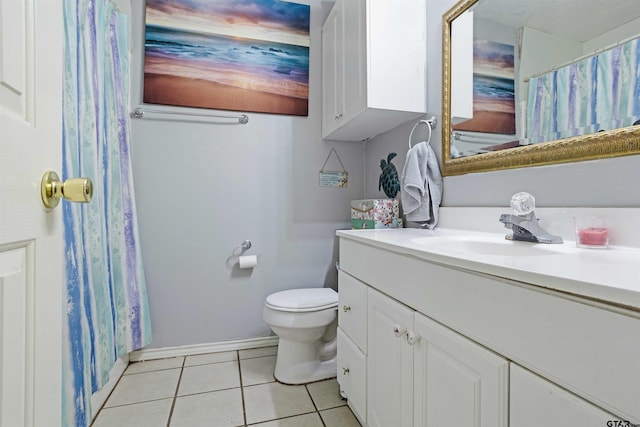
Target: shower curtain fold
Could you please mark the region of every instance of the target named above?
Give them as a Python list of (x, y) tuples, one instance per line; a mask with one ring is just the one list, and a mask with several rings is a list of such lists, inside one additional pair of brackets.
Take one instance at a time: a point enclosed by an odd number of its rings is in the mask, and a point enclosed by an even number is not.
[(94, 200), (86, 205), (63, 203), (64, 243), (66, 282), (64, 334), (63, 339), (63, 426), (87, 426), (92, 420), (91, 395), (107, 383), (109, 373), (118, 357), (147, 345), (152, 340), (145, 281), (139, 239), (129, 146), (130, 134), (128, 113), (129, 79), (128, 17), (117, 12), (108, 0), (72, 0), (64, 2), (65, 32), (63, 114), (63, 177), (88, 176), (94, 181)]

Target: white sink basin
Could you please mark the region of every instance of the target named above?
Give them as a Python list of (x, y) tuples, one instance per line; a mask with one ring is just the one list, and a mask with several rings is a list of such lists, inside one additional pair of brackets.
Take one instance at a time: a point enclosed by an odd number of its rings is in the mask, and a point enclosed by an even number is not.
[(545, 244), (506, 240), (503, 236), (489, 236), (435, 236), (418, 238), (412, 239), (412, 242), (427, 250), (434, 252), (458, 254), (494, 256), (541, 256), (556, 255), (570, 253), (571, 251), (568, 247), (562, 244)]

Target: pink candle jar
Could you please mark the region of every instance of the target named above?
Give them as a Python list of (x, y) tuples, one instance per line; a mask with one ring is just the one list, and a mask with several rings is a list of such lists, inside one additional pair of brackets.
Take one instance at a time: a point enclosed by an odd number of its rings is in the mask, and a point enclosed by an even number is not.
[(580, 247), (591, 248), (605, 248), (608, 246), (609, 230), (606, 226), (606, 222), (604, 217), (588, 216), (575, 217), (576, 246)]

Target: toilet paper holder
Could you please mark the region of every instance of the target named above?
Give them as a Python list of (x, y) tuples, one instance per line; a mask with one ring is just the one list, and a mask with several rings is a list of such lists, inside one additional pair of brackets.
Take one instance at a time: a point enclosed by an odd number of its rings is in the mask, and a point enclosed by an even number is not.
[[(234, 247), (233, 254), (234, 258), (238, 258), (241, 255), (246, 251), (252, 247), (252, 242), (249, 240), (244, 240), (241, 244), (241, 245), (235, 248)], [(240, 250), (238, 254), (237, 251)]]
[[(252, 242), (249, 240), (244, 240), (241, 244), (233, 249), (232, 253), (231, 258), (234, 262), (234, 264), (240, 264), (240, 259), (245, 253), (248, 250), (252, 247)], [(256, 255), (256, 262), (260, 259), (261, 255)], [(244, 267), (241, 265), (241, 268), (246, 268)]]

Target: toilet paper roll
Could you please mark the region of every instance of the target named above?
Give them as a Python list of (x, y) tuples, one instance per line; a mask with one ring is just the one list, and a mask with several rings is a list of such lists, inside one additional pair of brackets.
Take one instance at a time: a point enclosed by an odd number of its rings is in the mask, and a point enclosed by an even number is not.
[(240, 256), (239, 259), (239, 268), (243, 269), (256, 267), (257, 263), (257, 256), (255, 255), (248, 255), (246, 256)]

